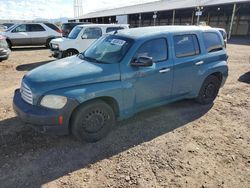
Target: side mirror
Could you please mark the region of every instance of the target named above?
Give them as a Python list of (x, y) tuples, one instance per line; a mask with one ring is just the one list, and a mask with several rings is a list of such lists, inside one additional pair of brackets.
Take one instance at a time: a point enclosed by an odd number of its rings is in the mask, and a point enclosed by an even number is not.
[(84, 34), (80, 37), (83, 39), (87, 39), (88, 38), (86, 34)]
[(149, 67), (153, 65), (153, 62), (152, 57), (142, 56), (136, 59), (131, 62), (131, 66), (138, 67)]

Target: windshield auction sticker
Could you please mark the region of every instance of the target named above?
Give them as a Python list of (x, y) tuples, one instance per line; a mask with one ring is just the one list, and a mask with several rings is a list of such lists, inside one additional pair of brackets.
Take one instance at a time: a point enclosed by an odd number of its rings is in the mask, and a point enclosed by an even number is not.
[(126, 41), (118, 39), (112, 39), (110, 42), (110, 43), (115, 45), (122, 46), (126, 43)]

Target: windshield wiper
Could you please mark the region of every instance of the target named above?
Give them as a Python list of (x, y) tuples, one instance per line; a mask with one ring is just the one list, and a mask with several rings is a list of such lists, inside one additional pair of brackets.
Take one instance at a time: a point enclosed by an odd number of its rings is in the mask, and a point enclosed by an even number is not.
[(98, 60), (94, 58), (85, 56), (84, 53), (80, 53), (79, 55), (78, 53), (78, 57), (81, 59), (96, 63), (100, 63), (104, 64), (105, 62)]

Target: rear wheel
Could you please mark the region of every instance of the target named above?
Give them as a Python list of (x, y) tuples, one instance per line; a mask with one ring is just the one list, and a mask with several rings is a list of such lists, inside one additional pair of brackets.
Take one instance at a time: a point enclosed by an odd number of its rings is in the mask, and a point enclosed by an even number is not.
[(73, 134), (78, 140), (82, 141), (91, 142), (95, 142), (101, 139), (107, 135), (113, 126), (115, 122), (115, 117), (113, 109), (106, 103), (100, 100), (92, 102), (86, 104), (82, 106), (73, 114), (71, 123), (71, 129)]
[(201, 104), (208, 104), (212, 103), (215, 99), (219, 91), (220, 86), (221, 82), (216, 76), (212, 75), (211, 75), (207, 77), (203, 83), (201, 89), (200, 89), (198, 97), (196, 99), (197, 102)]

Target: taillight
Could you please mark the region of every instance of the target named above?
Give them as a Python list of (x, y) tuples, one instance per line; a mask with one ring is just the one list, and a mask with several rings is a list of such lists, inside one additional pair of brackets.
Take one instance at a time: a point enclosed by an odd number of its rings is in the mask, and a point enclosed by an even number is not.
[(59, 33), (62, 33), (62, 30), (59, 29), (55, 30)]

